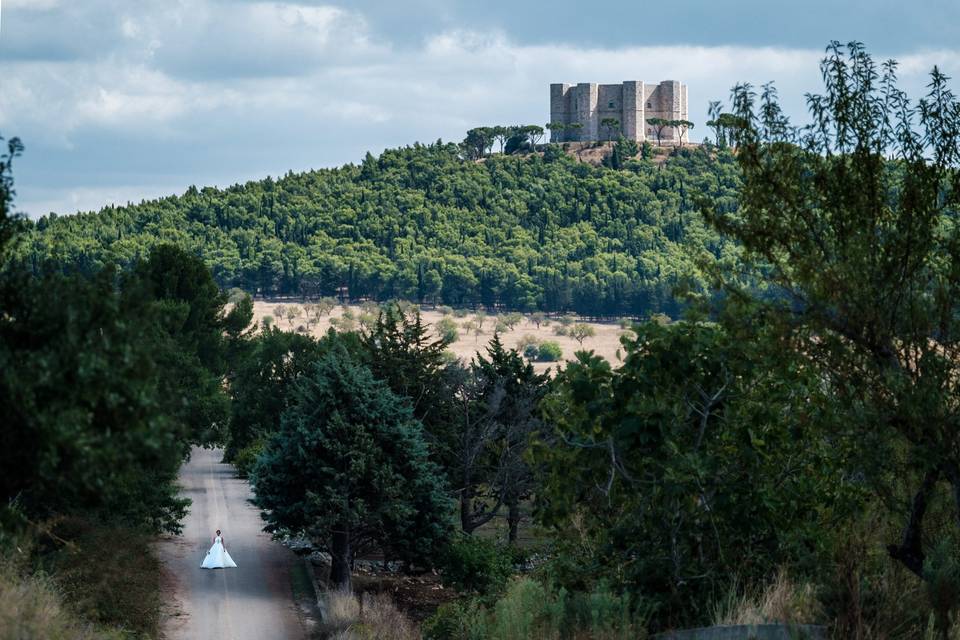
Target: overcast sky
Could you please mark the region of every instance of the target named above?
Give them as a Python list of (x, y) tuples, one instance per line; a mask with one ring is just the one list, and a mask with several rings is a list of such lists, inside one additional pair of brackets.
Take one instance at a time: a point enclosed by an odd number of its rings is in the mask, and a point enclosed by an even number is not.
[(332, 4), (308, 0), (273, 2), (237, 0), (0, 0), (0, 135), (20, 135), (28, 150), (15, 169), (19, 209), (34, 217), (53, 211), (67, 213), (180, 192), (190, 185), (227, 185), (270, 175), (359, 161), (365, 152), (421, 141), (460, 140), (467, 128), (484, 124), (545, 123), (549, 116), (548, 83), (562, 82), (678, 79), (688, 83), (693, 140), (703, 138), (707, 101), (726, 98), (733, 83), (776, 81), (789, 115), (802, 121), (804, 92), (819, 89), (818, 61), (828, 40), (862, 40), (877, 58), (898, 58), (904, 86), (915, 96), (922, 91), (929, 69), (936, 63), (949, 75), (960, 78), (960, 0), (752, 0), (651, 2), (635, 0), (529, 2), (525, 0), (361, 0)]

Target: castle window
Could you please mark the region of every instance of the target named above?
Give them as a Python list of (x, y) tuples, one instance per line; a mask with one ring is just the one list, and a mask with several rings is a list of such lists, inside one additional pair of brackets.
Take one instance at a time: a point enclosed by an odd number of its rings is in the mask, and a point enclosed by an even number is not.
[(611, 109), (615, 107), (615, 105), (614, 101), (610, 101), (609, 103), (608, 101), (608, 108), (612, 108)]
[(649, 101), (648, 103), (647, 101), (646, 108), (651, 109), (652, 109), (652, 105)]

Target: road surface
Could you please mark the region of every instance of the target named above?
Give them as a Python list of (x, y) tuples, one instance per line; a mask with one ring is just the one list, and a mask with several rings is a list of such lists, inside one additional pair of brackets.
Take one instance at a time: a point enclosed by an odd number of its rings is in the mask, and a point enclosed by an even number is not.
[[(306, 634), (299, 620), (292, 591), (291, 568), (298, 560), (291, 551), (271, 540), (269, 535), (260, 531), (264, 525), (257, 509), (248, 501), (252, 496), (248, 483), (237, 478), (231, 466), (220, 463), (223, 451), (194, 448), (189, 462), (182, 467), (180, 474), (181, 494), (193, 501), (188, 515), (184, 520), (183, 536), (167, 536), (160, 541), (159, 552), (165, 568), (164, 585), (169, 605), (163, 624), (163, 635), (169, 640), (283, 640), (304, 638)], [(238, 568), (205, 570), (200, 567), (217, 529), (221, 530), (225, 545)]]

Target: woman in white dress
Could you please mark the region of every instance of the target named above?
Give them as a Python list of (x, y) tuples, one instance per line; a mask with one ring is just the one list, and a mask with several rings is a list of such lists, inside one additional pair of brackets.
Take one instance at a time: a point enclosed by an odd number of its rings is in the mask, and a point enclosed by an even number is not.
[(220, 530), (217, 530), (215, 539), (200, 568), (208, 569), (223, 568), (236, 568), (237, 566), (229, 555), (224, 546)]

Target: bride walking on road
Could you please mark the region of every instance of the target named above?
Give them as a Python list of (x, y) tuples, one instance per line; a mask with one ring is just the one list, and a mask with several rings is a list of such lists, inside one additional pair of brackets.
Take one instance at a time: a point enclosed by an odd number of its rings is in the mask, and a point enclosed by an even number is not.
[(218, 528), (214, 542), (207, 554), (200, 568), (208, 569), (223, 568), (236, 568), (237, 566), (225, 549), (221, 535), (221, 532)]

